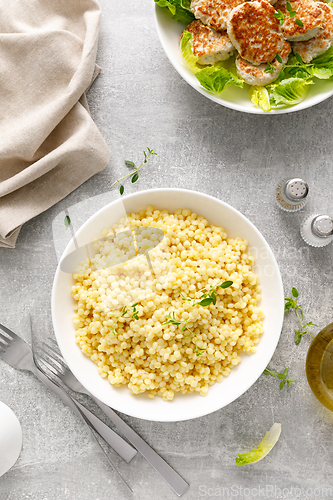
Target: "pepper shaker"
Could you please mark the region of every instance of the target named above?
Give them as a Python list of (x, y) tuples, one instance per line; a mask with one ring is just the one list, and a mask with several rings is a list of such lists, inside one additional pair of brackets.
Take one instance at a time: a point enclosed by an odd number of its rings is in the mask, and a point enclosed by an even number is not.
[(300, 230), (301, 235), (304, 241), (309, 245), (315, 247), (322, 247), (327, 245), (333, 241), (333, 220), (330, 216), (326, 215), (316, 214), (318, 215), (312, 215), (306, 218), (303, 223)]
[(280, 208), (288, 212), (295, 212), (300, 210), (304, 207), (306, 203), (309, 190), (308, 184), (303, 180), (299, 178), (295, 178), (291, 179), (285, 179), (281, 181), (278, 185), (276, 189), (276, 200)]

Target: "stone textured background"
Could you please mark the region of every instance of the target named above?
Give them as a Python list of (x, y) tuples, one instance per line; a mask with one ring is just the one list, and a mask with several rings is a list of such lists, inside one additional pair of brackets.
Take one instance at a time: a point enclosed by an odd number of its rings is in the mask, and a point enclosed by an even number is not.
[[(88, 94), (91, 113), (112, 152), (112, 157), (106, 169), (87, 182), (56, 206), (24, 225), (14, 250), (0, 249), (1, 281), (0, 294), (1, 322), (28, 339), (28, 312), (32, 315), (36, 338), (53, 335), (50, 310), (50, 293), (57, 260), (53, 239), (52, 222), (60, 212), (79, 202), (102, 193), (111, 200), (110, 184), (126, 172), (124, 159), (141, 160), (143, 150), (148, 146), (158, 153), (144, 168), (137, 184), (126, 183), (126, 193), (157, 187), (179, 187), (201, 191), (229, 203), (252, 221), (268, 241), (280, 266), (286, 296), (290, 296), (292, 285), (297, 287), (307, 320), (316, 323), (315, 333), (332, 321), (333, 285), (332, 244), (322, 249), (313, 249), (305, 245), (299, 234), (299, 223), (311, 212), (327, 212), (333, 215), (332, 126), (333, 98), (308, 110), (276, 116), (242, 114), (214, 103), (193, 90), (174, 70), (162, 50), (154, 26), (152, 1), (100, 0), (102, 15), (98, 60), (102, 72)], [(305, 360), (310, 338), (305, 336), (298, 347), (293, 342), (294, 315), (286, 316), (280, 342), (269, 366), (278, 371), (286, 367), (296, 383), (280, 392), (276, 380), (263, 376), (239, 399), (222, 410), (198, 419), (176, 423), (156, 423), (123, 416), (126, 421), (191, 484), (183, 499), (216, 498), (332, 498), (323, 488), (333, 488), (332, 474), (333, 452), (332, 442), (333, 414), (319, 403), (310, 391), (305, 374)], [(16, 371), (0, 361), (0, 399), (15, 411), (23, 427), (23, 450), (15, 466), (0, 479), (0, 500), (123, 500), (131, 497), (108, 465), (86, 429), (74, 414), (30, 374)], [(129, 466), (109, 450), (109, 455), (134, 490), (134, 500), (168, 500), (176, 497), (168, 486), (142, 457), (137, 455)], [(279, 180), (290, 176), (300, 176), (310, 184), (310, 199), (305, 209), (294, 215), (282, 212), (274, 203), (274, 189)], [(267, 458), (255, 465), (237, 469), (234, 459), (238, 452), (246, 451), (257, 445), (273, 422), (282, 422), (282, 433), (279, 442)], [(91, 409), (100, 414), (96, 406), (88, 402)]]

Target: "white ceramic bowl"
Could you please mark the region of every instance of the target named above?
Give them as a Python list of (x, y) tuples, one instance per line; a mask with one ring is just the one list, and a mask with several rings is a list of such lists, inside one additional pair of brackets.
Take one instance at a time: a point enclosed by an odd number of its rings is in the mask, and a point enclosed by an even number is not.
[(0, 477), (8, 471), (16, 462), (20, 454), (22, 446), (22, 429), (19, 421), (13, 411), (6, 405), (0, 401)]
[(321, 80), (315, 79), (315, 84), (310, 86), (306, 99), (298, 105), (277, 109), (272, 109), (269, 113), (265, 112), (260, 108), (256, 108), (250, 100), (249, 93), (249, 86), (245, 84), (243, 88), (233, 87), (229, 87), (219, 96), (213, 94), (209, 92), (202, 87), (193, 73), (184, 63), (179, 48), (179, 38), (186, 25), (173, 20), (166, 9), (154, 4), (154, 12), (156, 29), (162, 46), (169, 60), (176, 70), (184, 79), (188, 83), (196, 90), (205, 96), (219, 104), (232, 109), (244, 112), (257, 114), (272, 115), (293, 112), (308, 108), (325, 100), (333, 95), (333, 84), (332, 80)]
[(137, 212), (151, 205), (158, 208), (173, 211), (178, 208), (188, 208), (205, 217), (210, 223), (225, 227), (229, 237), (239, 236), (248, 240), (250, 249), (255, 258), (256, 264), (255, 271), (259, 276), (262, 289), (262, 306), (265, 314), (264, 325), (264, 333), (258, 346), (257, 353), (250, 355), (242, 354), (242, 362), (232, 370), (230, 376), (210, 387), (208, 395), (204, 398), (197, 394), (183, 395), (177, 394), (172, 402), (165, 402), (159, 396), (152, 400), (143, 395), (132, 396), (127, 387), (115, 388), (98, 375), (95, 364), (83, 354), (75, 342), (75, 330), (73, 324), (73, 311), (74, 301), (71, 296), (71, 287), (73, 283), (71, 274), (62, 271), (59, 264), (55, 275), (52, 293), (52, 315), (55, 334), (62, 353), (73, 373), (89, 391), (106, 404), (126, 414), (143, 419), (158, 421), (179, 421), (202, 416), (224, 407), (239, 397), (256, 381), (270, 361), (278, 342), (282, 326), (284, 310), (284, 297), (281, 276), (275, 259), (265, 239), (250, 221), (239, 212), (227, 204), (213, 197), (197, 192), (179, 189), (157, 189), (139, 192), (116, 200), (100, 210), (86, 221), (76, 234), (76, 242), (71, 241), (65, 250), (62, 258), (75, 250), (75, 244), (81, 246), (90, 241), (94, 237), (100, 237), (102, 228), (109, 227), (123, 216), (125, 209), (127, 213)]

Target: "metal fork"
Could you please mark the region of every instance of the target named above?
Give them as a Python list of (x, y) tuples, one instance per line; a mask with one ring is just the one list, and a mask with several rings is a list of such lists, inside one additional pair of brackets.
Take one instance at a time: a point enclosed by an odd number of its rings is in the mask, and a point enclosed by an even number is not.
[(33, 354), (29, 346), (23, 339), (0, 323), (0, 328), (6, 335), (0, 332), (0, 358), (13, 367), (18, 369), (30, 371), (38, 378), (49, 388), (59, 396), (74, 412), (83, 417), (85, 422), (95, 430), (127, 463), (137, 454), (136, 450), (86, 408), (78, 402), (73, 400), (63, 389), (52, 382), (48, 378), (35, 364)]
[[(69, 369), (60, 353), (53, 347), (43, 342), (45, 348), (41, 349), (43, 356), (39, 355), (39, 361), (42, 361), (46, 367), (50, 370), (68, 387), (74, 391), (90, 396), (123, 434), (136, 448), (152, 466), (164, 479), (179, 497), (189, 488), (189, 484), (156, 453), (141, 437), (118, 416), (116, 412), (96, 398), (87, 390), (83, 386)], [(56, 342), (52, 339), (48, 339), (53, 345), (57, 348)]]

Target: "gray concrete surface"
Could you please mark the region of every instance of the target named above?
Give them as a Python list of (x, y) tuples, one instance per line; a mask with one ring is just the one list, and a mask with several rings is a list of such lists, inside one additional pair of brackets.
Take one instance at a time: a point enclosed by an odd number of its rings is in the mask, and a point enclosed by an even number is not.
[[(290, 296), (291, 286), (297, 286), (306, 317), (318, 325), (314, 332), (333, 321), (333, 245), (320, 249), (310, 249), (299, 237), (299, 224), (310, 212), (327, 212), (333, 215), (332, 126), (333, 98), (307, 110), (278, 116), (259, 116), (240, 113), (220, 106), (203, 97), (180, 78), (164, 55), (154, 27), (152, 2), (114, 1), (101, 0), (102, 16), (98, 61), (103, 70), (88, 95), (92, 115), (113, 153), (108, 167), (51, 209), (23, 226), (14, 250), (0, 249), (1, 279), (0, 295), (1, 315), (0, 321), (27, 339), (27, 314), (31, 312), (36, 336), (40, 339), (53, 334), (50, 310), (51, 287), (57, 261), (53, 240), (52, 223), (59, 213), (78, 202), (102, 193), (108, 197), (110, 183), (126, 173), (125, 159), (141, 160), (143, 150), (148, 146), (159, 154), (144, 168), (137, 184), (126, 183), (126, 193), (157, 187), (180, 187), (202, 191), (223, 200), (239, 210), (255, 224), (270, 244), (280, 267), (286, 296)], [(296, 383), (280, 392), (276, 380), (263, 376), (241, 397), (227, 407), (205, 417), (179, 423), (156, 423), (123, 416), (126, 421), (190, 483), (190, 488), (183, 498), (189, 500), (204, 498), (242, 498), (333, 499), (333, 493), (333, 414), (319, 403), (310, 391), (305, 374), (305, 359), (311, 337), (304, 337), (300, 345), (294, 345), (293, 336), (296, 320), (291, 314), (285, 320), (280, 341), (270, 365), (277, 372), (286, 367)], [(109, 466), (78, 418), (30, 374), (16, 371), (0, 361), (0, 399), (14, 410), (21, 422), (23, 430), (23, 450), (15, 466), (0, 479), (0, 500), (122, 500), (131, 498)], [(129, 466), (109, 450), (109, 455), (134, 490), (133, 499), (170, 500), (177, 497), (144, 459), (138, 455)], [(293, 215), (278, 210), (274, 200), (274, 189), (280, 178), (299, 175), (309, 182), (311, 192), (309, 203), (303, 211)], [(282, 423), (282, 436), (270, 456), (256, 465), (237, 468), (234, 461), (236, 454), (254, 447), (274, 421)], [(92, 403), (88, 403), (92, 410), (100, 413)]]

